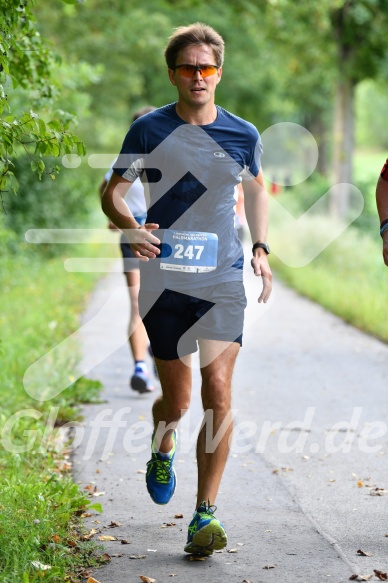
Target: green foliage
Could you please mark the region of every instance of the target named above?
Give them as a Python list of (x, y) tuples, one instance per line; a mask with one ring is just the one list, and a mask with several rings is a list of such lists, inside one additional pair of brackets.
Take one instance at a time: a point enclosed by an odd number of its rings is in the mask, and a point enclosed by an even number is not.
[[(81, 58), (94, 65), (98, 64), (104, 66), (104, 74), (89, 89), (93, 118), (81, 120), (80, 132), (89, 149), (108, 151), (108, 147), (118, 149), (129, 126), (131, 115), (138, 107), (149, 103), (159, 106), (175, 101), (176, 92), (169, 82), (163, 54), (168, 37), (176, 26), (201, 20), (214, 26), (226, 40), (226, 57), (222, 81), (217, 88), (217, 103), (265, 129), (282, 114), (298, 119), (295, 104), (285, 98), (287, 93), (283, 70), (270, 38), (266, 36), (261, 16), (248, 9), (241, 10), (233, 3), (227, 3), (217, 0), (211, 3), (184, 1), (151, 0), (143, 7), (133, 0), (115, 2), (114, 6), (102, 0), (90, 0), (81, 6), (64, 6), (57, 0), (47, 5), (37, 5), (35, 11), (41, 31), (58, 45), (66, 48), (66, 61), (76, 63)], [(280, 94), (280, 88), (284, 88), (284, 92)]]
[(358, 145), (370, 148), (373, 147), (388, 150), (388, 135), (385, 122), (388, 118), (387, 84), (381, 81), (373, 81), (368, 79), (358, 85), (356, 95), (356, 109), (357, 113), (356, 122), (356, 139)]
[[(86, 166), (76, 169), (63, 168), (57, 179), (52, 181), (50, 172), (56, 165), (55, 159), (51, 158), (46, 159), (46, 166), (47, 172), (43, 172), (41, 181), (34, 180), (29, 170), (29, 156), (18, 157), (15, 163), (15, 175), (19, 183), (19, 190), (16, 197), (11, 193), (4, 194), (3, 201), (5, 210), (4, 217), (5, 226), (15, 232), (22, 240), (26, 231), (31, 228), (74, 228), (89, 224), (92, 209), (98, 207), (98, 183), (94, 179), (91, 169)], [(51, 254), (62, 252), (60, 246), (40, 246), (41, 251)]]
[[(92, 556), (97, 547), (91, 542), (81, 542), (80, 537), (81, 525), (76, 518), (89, 504), (89, 499), (70, 480), (43, 470), (43, 480), (37, 482), (33, 471), (27, 478), (21, 470), (20, 458), (15, 457), (13, 473), (8, 479), (4, 479), (0, 485), (0, 577), (3, 582), (24, 581), (30, 583), (43, 580), (53, 582), (61, 580), (70, 572), (78, 581), (77, 572), (81, 574), (86, 565), (95, 565), (98, 561)], [(69, 520), (72, 524), (69, 530)]]
[[(0, 415), (0, 580), (6, 583), (17, 581), (36, 582), (43, 578), (48, 581), (63, 581), (67, 575), (74, 581), (82, 581), (82, 572), (85, 566), (95, 561), (92, 542), (80, 540), (82, 525), (77, 517), (87, 506), (89, 511), (101, 511), (101, 505), (89, 505), (89, 500), (70, 479), (61, 476), (59, 472), (63, 470), (64, 432), (60, 425), (74, 422), (79, 416), (79, 402), (97, 402), (101, 386), (99, 382), (83, 378), (76, 381), (52, 401), (40, 402), (31, 399), (25, 391), (22, 380), (27, 367), (79, 328), (78, 316), (96, 279), (99, 274), (67, 273), (63, 267), (63, 260), (67, 255), (104, 256), (110, 252), (96, 245), (61, 248), (65, 256), (48, 259), (34, 253), (27, 244), (18, 242), (13, 233), (0, 228), (1, 247), (10, 236), (13, 245), (18, 245), (18, 253), (0, 257), (0, 268), (2, 275), (2, 300), (0, 308), (0, 324), (2, 331), (0, 381), (1, 410)], [(79, 355), (79, 348), (74, 342), (61, 356), (60, 362), (54, 363), (42, 384), (59, 374), (74, 377)], [(35, 566), (32, 561), (51, 566), (46, 572)], [(5, 432), (6, 423), (16, 414), (10, 427)], [(22, 414), (25, 409), (33, 410), (33, 415)], [(22, 450), (13, 452), (13, 446), (20, 446)]]
[[(33, 2), (28, 0), (23, 3), (18, 0), (0, 0), (0, 170), (0, 192), (17, 192), (18, 183), (14, 173), (14, 160), (19, 150), (25, 150), (31, 156), (31, 170), (41, 177), (46, 168), (44, 159), (47, 155), (56, 157), (75, 151), (80, 155), (85, 154), (84, 144), (68, 129), (75, 116), (65, 111), (54, 111), (54, 105), (59, 94), (60, 86), (53, 72), (58, 63), (55, 54), (49, 50), (36, 28), (32, 10)], [(15, 112), (13, 106), (13, 96), (24, 94), (24, 110)], [(50, 174), (54, 179), (59, 169), (57, 165), (50, 168)]]
[(356, 84), (367, 78), (375, 78), (379, 71), (379, 66), (387, 51), (386, 39), (388, 31), (388, 0), (354, 0), (337, 2), (338, 6), (331, 9), (330, 16), (332, 27), (332, 34), (336, 43), (338, 64), (340, 73), (350, 79)]
[[(311, 263), (305, 267), (297, 269), (288, 267), (274, 256), (271, 261), (271, 265), (284, 280), (302, 294), (312, 299), (354, 326), (383, 340), (388, 343), (388, 334), (383, 315), (386, 314), (386, 281), (383, 275), (386, 268), (383, 263), (381, 248), (381, 240), (377, 232), (373, 238), (357, 229), (350, 227)], [(323, 229), (328, 228), (324, 220), (316, 222), (315, 227)], [(273, 236), (282, 236), (278, 233)]]
[[(272, 253), (270, 265), (283, 280), (302, 294), (316, 301), (351, 324), (388, 342), (388, 335), (382, 314), (386, 314), (386, 282), (383, 276), (384, 268), (374, 198), (377, 171), (374, 167), (381, 155), (359, 152), (357, 158), (356, 186), (361, 190), (365, 200), (364, 210), (359, 218), (322, 252), (318, 253), (315, 259), (305, 267), (297, 268), (289, 267)], [(307, 181), (278, 195), (277, 199), (296, 219), (327, 191), (330, 183), (315, 174)], [(308, 228), (298, 233), (289, 241), (288, 246), (299, 258), (303, 253), (304, 249), (313, 250), (316, 233), (329, 231), (333, 225), (327, 210), (326, 216), (321, 214), (311, 217)], [(284, 240), (284, 231), (277, 221), (273, 220), (270, 225), (270, 239), (273, 249)]]

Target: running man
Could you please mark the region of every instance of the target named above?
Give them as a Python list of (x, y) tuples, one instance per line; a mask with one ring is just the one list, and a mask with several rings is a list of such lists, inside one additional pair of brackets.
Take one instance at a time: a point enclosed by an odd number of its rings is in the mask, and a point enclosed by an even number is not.
[(383, 240), (383, 254), (385, 265), (388, 265), (388, 157), (383, 167), (377, 183), (376, 192), (376, 200), (378, 212), (380, 220), (380, 234)]
[[(175, 29), (169, 40), (165, 53), (169, 79), (178, 92), (177, 102), (162, 107), (133, 123), (124, 141), (120, 155), (102, 199), (103, 210), (116, 225), (127, 233), (135, 257), (141, 258), (140, 311), (151, 343), (163, 392), (153, 404), (154, 431), (151, 444), (151, 458), (147, 465), (146, 485), (155, 504), (167, 504), (175, 492), (176, 476), (173, 465), (177, 440), (177, 424), (190, 405), (192, 383), (190, 355), (199, 349), (202, 383), (201, 394), (205, 418), (197, 440), (198, 485), (195, 512), (189, 526), (185, 552), (207, 555), (226, 546), (227, 538), (224, 526), (214, 515), (214, 504), (226, 463), (232, 431), (231, 398), (231, 381), (234, 364), (242, 342), (243, 319), (246, 302), (242, 279), (243, 251), (234, 227), (235, 187), (242, 181), (244, 191), (246, 215), (253, 243), (251, 264), (256, 276), (261, 276), (263, 285), (258, 301), (266, 302), (271, 294), (272, 277), (267, 258), (270, 249), (267, 244), (268, 198), (260, 165), (261, 144), (258, 132), (253, 125), (215, 105), (215, 89), (221, 80), (224, 55), (224, 40), (214, 29), (201, 23)], [(120, 195), (139, 175), (144, 183), (148, 205), (147, 222), (143, 227), (131, 216)]]

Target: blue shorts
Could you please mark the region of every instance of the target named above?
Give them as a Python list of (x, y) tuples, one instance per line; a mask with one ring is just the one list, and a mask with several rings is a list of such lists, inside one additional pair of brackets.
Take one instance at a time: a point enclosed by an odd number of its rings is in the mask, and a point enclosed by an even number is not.
[(227, 282), (219, 285), (192, 290), (196, 295), (191, 295), (166, 289), (162, 293), (139, 289), (139, 310), (149, 338), (154, 356), (163, 360), (173, 360), (198, 351), (198, 339), (209, 339), (236, 342), (242, 345), (242, 337), (246, 300), (243, 282)]

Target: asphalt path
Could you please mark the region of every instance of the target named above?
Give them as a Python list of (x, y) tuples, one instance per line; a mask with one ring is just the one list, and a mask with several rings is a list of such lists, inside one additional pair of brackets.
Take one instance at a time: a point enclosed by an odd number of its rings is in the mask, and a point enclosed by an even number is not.
[(388, 572), (388, 433), (387, 424), (388, 346), (354, 328), (276, 281), (271, 301), (265, 306), (257, 303), (261, 283), (247, 268), (244, 274), (248, 304), (243, 347), (239, 354), (233, 381), (234, 440), (217, 501), (217, 517), (224, 523), (228, 536), (227, 549), (201, 561), (191, 561), (183, 551), (196, 496), (195, 436), (201, 419), (200, 376), (196, 357), (193, 364), (193, 392), (191, 409), (180, 425), (176, 459), (177, 491), (168, 506), (156, 506), (147, 493), (144, 474), (149, 455), (152, 395), (139, 395), (128, 387), (132, 364), (126, 338), (128, 299), (123, 276), (117, 269), (100, 281), (83, 316), (81, 335), (83, 347), (83, 370), (104, 384), (101, 404), (84, 407), (84, 424), (77, 434), (78, 446), (74, 454), (74, 478), (104, 510), (85, 519), (87, 530), (95, 529), (94, 540), (108, 536), (116, 538), (102, 543), (110, 559), (92, 575), (101, 583), (137, 582), (142, 575), (160, 582), (255, 583), (284, 580), (288, 582), (345, 581), (352, 575), (374, 575), (374, 570)]

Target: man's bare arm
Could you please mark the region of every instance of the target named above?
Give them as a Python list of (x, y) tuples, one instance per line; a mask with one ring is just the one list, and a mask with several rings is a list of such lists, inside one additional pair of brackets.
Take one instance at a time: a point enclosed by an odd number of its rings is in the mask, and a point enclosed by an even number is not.
[[(380, 220), (380, 224), (388, 220), (388, 180), (383, 179), (380, 175), (377, 183), (376, 192), (376, 200), (378, 212)], [(385, 264), (388, 266), (388, 229), (383, 234), (383, 255)]]
[(114, 225), (115, 225), (125, 233), (128, 239), (135, 257), (144, 260), (152, 259), (160, 254), (160, 250), (154, 245), (160, 245), (160, 240), (152, 234), (152, 230), (158, 229), (160, 225), (153, 223), (145, 224), (143, 227), (137, 223), (124, 200), (125, 195), (130, 187), (132, 183), (128, 181), (119, 175), (113, 172), (111, 177), (102, 195), (101, 202), (102, 209)]
[[(253, 244), (257, 242), (267, 243), (268, 221), (268, 194), (265, 188), (262, 171), (261, 170), (256, 178), (249, 181), (243, 181), (244, 199), (245, 212)], [(262, 301), (267, 302), (272, 289), (272, 274), (269, 266), (266, 252), (261, 247), (254, 250), (251, 264), (256, 276), (261, 276), (263, 280), (263, 289), (258, 301)]]

